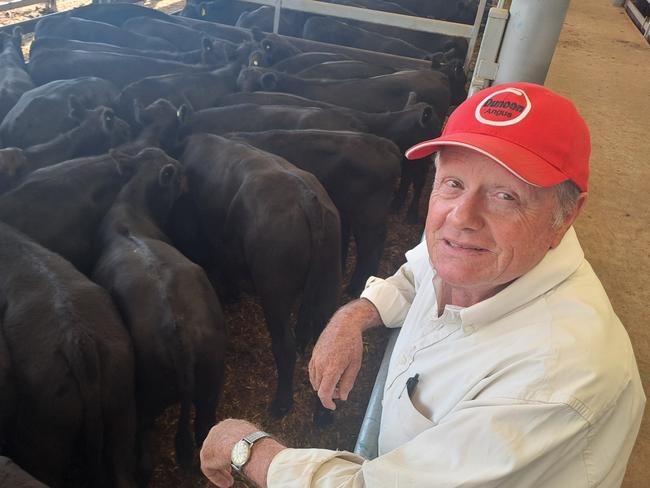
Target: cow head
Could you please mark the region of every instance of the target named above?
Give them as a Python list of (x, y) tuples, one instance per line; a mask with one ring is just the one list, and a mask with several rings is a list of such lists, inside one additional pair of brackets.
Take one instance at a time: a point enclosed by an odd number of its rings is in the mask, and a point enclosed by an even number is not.
[(261, 49), (265, 52), (270, 63), (272, 65), (284, 59), (301, 53), (302, 52), (287, 40), (275, 34), (270, 33), (265, 35), (259, 42)]
[(256, 49), (250, 53), (248, 62), (248, 66), (255, 67), (267, 67), (271, 64), (267, 55), (265, 52), (259, 49)]
[(79, 124), (68, 133), (78, 147), (78, 157), (106, 152), (109, 148), (117, 146), (126, 142), (130, 139), (130, 126), (116, 115), (110, 107), (101, 106), (91, 109), (84, 108), (78, 98), (73, 95), (69, 97), (69, 116)]
[(224, 66), (228, 61), (230, 56), (230, 52), (228, 49), (228, 44), (220, 42), (215, 42), (215, 40), (207, 36), (203, 36), (201, 40), (201, 62), (206, 65), (213, 66)]

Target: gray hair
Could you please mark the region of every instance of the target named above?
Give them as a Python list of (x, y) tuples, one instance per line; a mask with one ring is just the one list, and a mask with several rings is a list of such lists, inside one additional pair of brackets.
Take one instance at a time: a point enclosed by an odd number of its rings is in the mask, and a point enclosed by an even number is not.
[(581, 191), (574, 182), (570, 180), (567, 180), (554, 186), (556, 201), (557, 205), (553, 215), (553, 220), (552, 225), (556, 228), (561, 226), (567, 216), (573, 212), (577, 204)]

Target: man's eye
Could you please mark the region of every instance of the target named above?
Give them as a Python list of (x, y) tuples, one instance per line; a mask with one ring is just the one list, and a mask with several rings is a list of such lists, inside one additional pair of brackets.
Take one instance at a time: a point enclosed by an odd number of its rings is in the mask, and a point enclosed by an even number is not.
[(445, 181), (445, 185), (451, 188), (462, 188), (462, 186), (460, 182), (456, 180), (450, 179)]
[(516, 199), (511, 194), (504, 192), (500, 192), (496, 194), (499, 199), (510, 201), (514, 201)]

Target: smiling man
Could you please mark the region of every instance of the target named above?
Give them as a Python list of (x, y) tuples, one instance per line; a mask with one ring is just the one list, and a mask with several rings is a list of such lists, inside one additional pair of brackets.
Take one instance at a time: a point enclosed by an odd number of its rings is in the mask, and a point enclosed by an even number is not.
[(310, 364), (310, 380), (325, 407), (335, 409), (334, 399), (346, 400), (362, 363), (362, 332), (374, 326), (402, 327), (391, 359), (384, 393), (378, 458), (368, 461), (346, 452), (317, 449), (289, 449), (245, 421), (227, 420), (212, 428), (201, 453), (203, 471), (218, 487), (232, 485), (231, 464), (262, 487), (546, 487), (619, 487), (641, 422), (645, 399), (630, 342), (599, 281), (585, 258), (572, 225), (587, 199), (590, 145), (588, 128), (570, 101), (537, 84), (519, 83), (488, 88), (467, 100), (452, 114), (441, 137), (418, 144), (406, 153), (411, 160), (435, 153), (437, 171), (429, 205), (424, 241), (406, 254), (407, 262), (389, 279), (370, 278), (362, 297), (338, 310), (316, 344)]

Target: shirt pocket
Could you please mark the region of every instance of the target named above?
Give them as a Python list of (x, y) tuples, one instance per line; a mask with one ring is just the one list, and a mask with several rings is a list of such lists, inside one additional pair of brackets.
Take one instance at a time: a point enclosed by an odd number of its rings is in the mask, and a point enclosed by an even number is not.
[(404, 440), (403, 442), (407, 442), (414, 438), (422, 432), (437, 425), (433, 421), (421, 413), (412, 402), (405, 388), (397, 400), (397, 409), (400, 429)]

